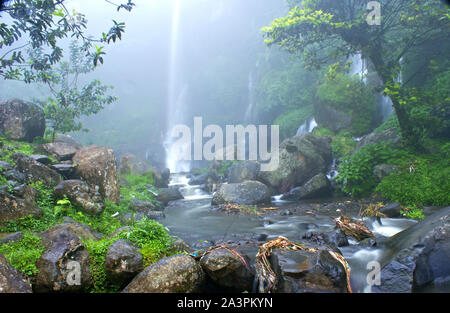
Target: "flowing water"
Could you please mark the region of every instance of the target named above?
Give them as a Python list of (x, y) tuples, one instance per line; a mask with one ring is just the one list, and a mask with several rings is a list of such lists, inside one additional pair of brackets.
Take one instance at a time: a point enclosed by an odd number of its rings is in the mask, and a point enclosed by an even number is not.
[[(261, 216), (253, 215), (230, 215), (214, 210), (211, 205), (212, 195), (205, 192), (198, 186), (189, 186), (187, 176), (180, 174), (173, 174), (171, 180), (171, 187), (178, 187), (185, 198), (170, 203), (165, 212), (166, 218), (161, 221), (174, 235), (178, 236), (194, 248), (206, 248), (219, 241), (230, 242), (253, 241), (259, 235), (266, 235), (268, 240), (275, 239), (282, 235), (294, 241), (299, 241), (303, 235), (310, 231), (319, 232), (329, 232), (335, 227), (333, 219), (337, 216), (336, 209), (321, 210), (315, 214), (286, 215), (282, 213), (287, 209), (304, 206), (309, 208), (312, 204), (306, 203), (295, 203), (279, 200), (280, 196), (273, 198), (272, 206), (279, 208), (276, 213)], [(340, 249), (351, 267), (351, 281), (354, 292), (370, 292), (366, 278), (370, 270), (366, 268), (368, 263), (379, 259), (383, 251), (378, 249), (363, 248), (356, 246), (356, 242), (351, 242), (351, 246)], [(414, 225), (414, 221), (399, 219), (382, 219), (382, 226), (375, 222), (367, 222), (368, 227), (379, 237), (389, 237)], [(252, 258), (256, 255), (258, 246), (246, 248), (245, 252)], [(356, 217), (358, 211), (354, 211), (352, 216)]]
[(310, 133), (315, 129), (318, 125), (314, 117), (309, 119), (308, 119), (305, 123), (301, 125), (297, 131), (296, 137), (297, 136), (299, 136), (303, 134)]

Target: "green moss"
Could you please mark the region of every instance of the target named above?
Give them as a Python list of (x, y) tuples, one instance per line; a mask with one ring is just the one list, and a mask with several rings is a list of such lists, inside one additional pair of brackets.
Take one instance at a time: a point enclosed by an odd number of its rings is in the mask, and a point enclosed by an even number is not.
[(399, 123), (396, 114), (392, 114), (387, 121), (374, 130), (374, 133), (380, 133), (384, 131), (389, 129), (393, 129), (400, 135), (401, 133)]
[(357, 144), (352, 135), (348, 131), (343, 131), (338, 134), (336, 134), (332, 131), (326, 128), (322, 127), (317, 127), (313, 132), (314, 135), (321, 137), (329, 137), (332, 139), (331, 146), (333, 153), (334, 158), (341, 158), (350, 155), (355, 149)]
[(4, 255), (7, 260), (13, 267), (29, 276), (34, 276), (38, 274), (38, 270), (36, 266), (37, 261), (41, 256), (44, 251), (44, 248), (42, 244), (42, 239), (35, 235), (29, 232), (25, 232), (21, 240), (17, 242), (0, 245), (0, 254)]
[(121, 202), (125, 205), (130, 203), (134, 198), (144, 201), (152, 202), (155, 201), (155, 197), (156, 191), (151, 188), (148, 188), (148, 185), (154, 185), (155, 181), (152, 173), (148, 173), (144, 175), (139, 175), (129, 174), (121, 176), (121, 180), (125, 179), (128, 184), (121, 184), (120, 189), (121, 194), (123, 198)]

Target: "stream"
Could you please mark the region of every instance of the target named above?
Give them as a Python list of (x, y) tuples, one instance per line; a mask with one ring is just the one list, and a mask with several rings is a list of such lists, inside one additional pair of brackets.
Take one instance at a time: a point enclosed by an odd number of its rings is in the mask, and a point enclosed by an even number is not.
[[(257, 238), (263, 236), (265, 241), (275, 239), (282, 235), (293, 241), (299, 241), (303, 235), (310, 231), (325, 233), (334, 229), (335, 225), (333, 220), (342, 213), (353, 218), (357, 217), (359, 209), (347, 199), (342, 200), (338, 199), (324, 200), (312, 202), (292, 202), (280, 201), (278, 197), (273, 197), (271, 206), (278, 209), (269, 211), (265, 215), (247, 214), (229, 215), (213, 209), (211, 205), (212, 195), (202, 190), (200, 186), (191, 186), (187, 184), (189, 180), (185, 174), (171, 174), (170, 187), (178, 187), (185, 199), (171, 202), (165, 211), (166, 217), (160, 222), (169, 229), (172, 234), (181, 238), (194, 249), (208, 248), (218, 242), (222, 242), (234, 244), (239, 243), (239, 249), (253, 259), (258, 251)], [(356, 241), (349, 240), (350, 246), (339, 248), (350, 265), (352, 292), (371, 292), (367, 282), (367, 277), (373, 268), (367, 269), (368, 263), (379, 260), (383, 254), (383, 249), (359, 247)], [(415, 221), (403, 219), (381, 219), (382, 226), (377, 221), (367, 220), (366, 224), (378, 238), (388, 238), (414, 225)]]

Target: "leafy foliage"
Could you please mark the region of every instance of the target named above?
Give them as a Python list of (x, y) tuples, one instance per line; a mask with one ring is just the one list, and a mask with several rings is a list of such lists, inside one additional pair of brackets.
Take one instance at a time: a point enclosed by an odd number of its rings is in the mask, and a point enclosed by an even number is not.
[(34, 276), (38, 274), (38, 270), (36, 266), (36, 262), (41, 256), (44, 251), (41, 238), (29, 232), (24, 232), (21, 240), (16, 242), (12, 242), (7, 244), (0, 245), (0, 254), (4, 255), (7, 260), (13, 267), (29, 276)]
[[(83, 40), (83, 50), (96, 66), (99, 61), (103, 63), (102, 56), (105, 52), (99, 52), (98, 48), (93, 52), (93, 43), (103, 43), (108, 44), (112, 41), (120, 40), (125, 29), (124, 23), (113, 21), (113, 25), (107, 33), (103, 33), (98, 39), (93, 39), (90, 35), (86, 34), (87, 22), (86, 16), (76, 11), (70, 12), (65, 5), (66, 0), (12, 0), (0, 9), (0, 13), (9, 15), (11, 23), (0, 23), (0, 49), (9, 48), (0, 58), (0, 75), (7, 79), (16, 79), (31, 82), (35, 80), (41, 71), (47, 71), (62, 59), (63, 51), (57, 41), (68, 37)], [(44, 53), (38, 62), (34, 61), (31, 64), (24, 54), (24, 49), (28, 48), (39, 49)], [(124, 9), (130, 12), (134, 5), (133, 1), (129, 0), (126, 4), (115, 5), (117, 10)], [(29, 42), (20, 46), (20, 39), (25, 36), (29, 36)], [(105, 2), (111, 4), (111, 0)]]

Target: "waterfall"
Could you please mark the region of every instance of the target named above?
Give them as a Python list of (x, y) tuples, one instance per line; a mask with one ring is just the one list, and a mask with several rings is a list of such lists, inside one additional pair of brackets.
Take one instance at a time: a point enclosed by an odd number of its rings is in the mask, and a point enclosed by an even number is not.
[(359, 53), (352, 56), (347, 60), (351, 62), (350, 71), (350, 75), (354, 76), (358, 76), (362, 78), (365, 83), (367, 82), (368, 68), (368, 64), (366, 60), (363, 57), (361, 53)]
[(296, 137), (297, 136), (299, 136), (303, 134), (310, 133), (315, 129), (318, 125), (314, 117), (311, 118), (304, 122), (306, 123), (301, 125), (297, 131)]
[[(166, 151), (166, 165), (172, 173), (181, 172), (186, 172), (190, 170), (190, 162), (180, 160), (180, 156), (183, 155), (183, 151), (178, 151), (173, 147), (174, 139), (171, 135), (173, 129), (176, 125), (184, 123), (184, 118), (185, 114), (184, 110), (186, 106), (187, 99), (188, 86), (180, 84), (179, 79), (180, 75), (179, 70), (179, 53), (180, 49), (179, 45), (180, 25), (181, 0), (175, 0), (172, 24), (172, 29), (170, 45), (170, 56), (169, 71), (167, 117), (168, 118), (167, 122), (166, 137), (164, 143)], [(182, 87), (180, 92), (180, 85)], [(184, 147), (186, 150), (188, 147)]]
[(254, 100), (253, 87), (254, 86), (253, 73), (251, 72), (249, 73), (248, 82), (248, 98), (249, 102), (247, 107), (244, 119), (244, 122), (247, 124), (251, 122), (254, 104)]

